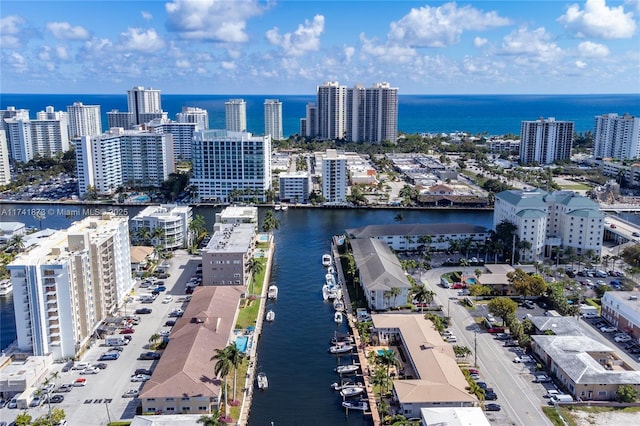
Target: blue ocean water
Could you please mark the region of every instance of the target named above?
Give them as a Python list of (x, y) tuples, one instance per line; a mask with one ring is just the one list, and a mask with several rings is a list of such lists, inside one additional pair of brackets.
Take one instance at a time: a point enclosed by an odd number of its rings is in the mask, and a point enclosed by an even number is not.
[[(640, 115), (640, 94), (582, 95), (405, 95), (399, 94), (398, 130), (407, 133), (464, 131), (473, 134), (486, 132), (491, 135), (519, 134), (521, 121), (550, 117), (574, 122), (576, 132), (594, 131), (594, 116), (612, 112)], [(199, 107), (209, 111), (210, 128), (225, 128), (225, 101), (234, 98), (246, 99), (247, 106), (247, 125), (250, 132), (260, 134), (264, 132), (264, 99), (277, 98), (283, 103), (283, 132), (286, 137), (298, 133), (300, 118), (304, 117), (306, 104), (315, 101), (315, 95), (186, 95), (162, 94), (162, 107), (173, 120), (184, 106)], [(16, 94), (0, 94), (0, 109), (12, 106), (30, 110), (31, 118), (51, 104), (57, 110), (64, 110), (74, 102), (79, 101), (85, 104), (100, 104), (103, 117), (103, 130), (107, 127), (106, 113), (114, 109), (127, 111), (127, 97), (124, 91), (122, 95)]]

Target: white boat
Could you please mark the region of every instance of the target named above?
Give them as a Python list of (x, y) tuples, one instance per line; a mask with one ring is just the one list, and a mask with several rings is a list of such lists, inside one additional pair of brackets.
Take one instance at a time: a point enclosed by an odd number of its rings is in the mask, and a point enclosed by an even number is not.
[(335, 274), (335, 270), (333, 266), (329, 266), (327, 269), (327, 273), (332, 275)]
[(9, 280), (4, 281), (0, 282), (0, 296), (4, 296), (10, 294), (12, 291), (13, 287), (12, 286), (12, 282)]
[(360, 367), (358, 367), (360, 366), (355, 364), (352, 364), (348, 365), (341, 365), (337, 367), (336, 367), (335, 371), (339, 374), (348, 374), (356, 372)]
[(267, 389), (268, 387), (268, 380), (266, 374), (262, 372), (259, 372), (257, 376), (257, 384), (259, 389)]
[(269, 310), (266, 314), (266, 318), (265, 316), (266, 321), (270, 322), (274, 321), (275, 317), (275, 313), (273, 310)]
[(343, 320), (343, 317), (342, 312), (338, 311), (337, 310), (334, 314), (334, 320), (336, 324), (342, 324)]
[(338, 312), (343, 312), (345, 308), (344, 302), (341, 300), (337, 298), (336, 298), (333, 303), (334, 310)]
[(322, 258), (322, 262), (323, 266), (327, 267), (331, 266), (332, 263), (332, 259), (330, 254), (323, 254)]
[(365, 388), (363, 387), (359, 387), (353, 386), (355, 387), (351, 387), (344, 389), (343, 388), (340, 392), (341, 396), (345, 398), (352, 397), (360, 395), (365, 392)]
[(278, 295), (278, 287), (275, 285), (273, 284), (268, 287), (268, 298), (271, 299), (277, 299)]
[(333, 300), (337, 298), (340, 298), (342, 293), (340, 288), (336, 286), (329, 286), (328, 289), (328, 299)]
[(330, 285), (327, 284), (323, 285), (322, 290), (323, 300), (328, 300), (329, 296), (329, 286)]
[(350, 344), (344, 344), (342, 345), (336, 345), (332, 346), (327, 350), (331, 353), (334, 354), (338, 354), (351, 352), (354, 348), (354, 346)]
[(325, 276), (325, 283), (329, 285), (330, 286), (336, 286), (336, 283), (335, 278), (333, 274), (327, 273)]
[(280, 204), (276, 204), (275, 206), (274, 204), (274, 210), (278, 211), (281, 210), (281, 206)]
[(366, 401), (344, 401), (343, 400), (342, 405), (344, 408), (356, 410), (365, 411), (368, 409), (368, 405)]
[(331, 388), (337, 391), (353, 387), (364, 387), (363, 383), (359, 382), (355, 383), (351, 381), (343, 381), (340, 383), (334, 382), (331, 386)]
[(335, 332), (333, 338), (329, 341), (332, 345), (348, 343), (350, 344), (354, 343), (354, 341), (353, 336), (347, 333), (343, 333)]
[(288, 205), (282, 205), (281, 208), (282, 211), (287, 211), (288, 209)]

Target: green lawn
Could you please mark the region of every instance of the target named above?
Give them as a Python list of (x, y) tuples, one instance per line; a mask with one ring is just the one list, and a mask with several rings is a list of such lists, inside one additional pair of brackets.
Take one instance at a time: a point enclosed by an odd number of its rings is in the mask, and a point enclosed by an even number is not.
[(570, 184), (560, 185), (560, 186), (562, 190), (589, 190), (593, 187), (584, 184), (576, 183), (574, 184)]
[[(245, 306), (241, 308), (238, 317), (236, 328), (240, 329), (244, 329), (250, 326), (255, 326), (256, 321), (260, 304), (260, 300), (258, 299), (252, 300), (253, 298), (249, 296), (245, 301)], [(257, 275), (253, 287), (250, 284), (251, 293), (259, 296), (262, 294), (262, 290), (264, 286), (264, 282), (266, 271), (266, 266), (267, 258), (259, 258), (260, 263), (263, 265), (262, 271)]]

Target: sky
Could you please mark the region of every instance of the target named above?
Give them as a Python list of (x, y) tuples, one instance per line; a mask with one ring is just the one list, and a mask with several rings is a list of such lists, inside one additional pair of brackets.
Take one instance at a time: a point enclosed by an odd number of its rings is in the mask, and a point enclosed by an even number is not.
[(134, 86), (154, 87), (167, 94), (315, 94), (317, 86), (332, 80), (349, 87), (387, 82), (402, 94), (559, 94), (640, 93), (640, 0), (528, 1), (515, 0), (454, 2), (434, 1), (407, 1), (205, 0), (142, 1), (120, 0), (98, 1), (89, 0), (2, 0), (0, 7), (0, 93), (122, 94)]

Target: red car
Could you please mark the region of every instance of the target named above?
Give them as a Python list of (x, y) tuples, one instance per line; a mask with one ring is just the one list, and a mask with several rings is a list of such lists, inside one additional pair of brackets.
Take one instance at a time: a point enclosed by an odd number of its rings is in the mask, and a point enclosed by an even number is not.
[(488, 331), (490, 333), (502, 333), (506, 330), (502, 327), (491, 327), (493, 328), (489, 328)]
[(125, 328), (121, 330), (120, 329), (120, 334), (131, 334), (135, 333), (135, 329), (131, 328)]
[(456, 289), (461, 289), (466, 288), (466, 285), (464, 283), (460, 282), (455, 282), (451, 287), (451, 288)]
[(468, 371), (471, 374), (479, 374), (479, 370), (473, 368), (469, 368)]

